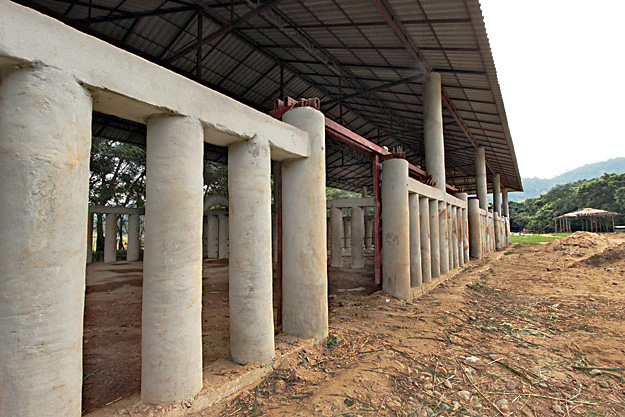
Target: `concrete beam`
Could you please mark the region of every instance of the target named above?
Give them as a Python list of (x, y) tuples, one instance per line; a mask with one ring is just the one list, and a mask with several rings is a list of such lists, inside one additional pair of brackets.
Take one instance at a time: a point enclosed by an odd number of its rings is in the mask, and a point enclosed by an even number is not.
[(268, 140), (272, 149), (272, 159), (279, 160), (309, 156), (306, 133), (184, 77), (98, 39), (83, 33), (41, 13), (12, 2), (0, 2), (0, 66), (32, 64), (54, 67), (72, 76), (81, 84), (88, 87), (93, 94), (94, 110), (142, 123), (152, 115), (184, 115), (200, 120), (205, 132), (205, 140), (212, 144), (224, 146), (258, 136)]

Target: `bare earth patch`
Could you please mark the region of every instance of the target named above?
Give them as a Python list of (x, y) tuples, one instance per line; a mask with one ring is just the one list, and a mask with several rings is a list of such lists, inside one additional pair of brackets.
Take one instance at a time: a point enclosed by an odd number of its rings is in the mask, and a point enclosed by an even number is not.
[(302, 353), (275, 371), (261, 384), (239, 395), (231, 401), (203, 412), (199, 416), (492, 416), (625, 416), (625, 257), (624, 237), (578, 233), (542, 246), (508, 247), (509, 255), (493, 253), (471, 265), (421, 298), (407, 304), (381, 293), (338, 291), (342, 270), (330, 270), (331, 337), (323, 344)]

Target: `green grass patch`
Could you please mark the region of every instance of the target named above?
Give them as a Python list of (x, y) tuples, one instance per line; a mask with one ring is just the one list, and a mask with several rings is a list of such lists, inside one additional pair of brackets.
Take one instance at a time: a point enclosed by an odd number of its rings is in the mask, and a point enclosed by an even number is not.
[(523, 236), (512, 235), (511, 238), (512, 243), (521, 244), (538, 244), (547, 243), (552, 241), (556, 239), (560, 239), (570, 235), (570, 233), (557, 233), (559, 234), (542, 235), (544, 234), (522, 235)]
[(514, 252), (511, 252), (507, 251), (509, 252), (505, 252), (502, 254), (506, 255), (510, 255)]

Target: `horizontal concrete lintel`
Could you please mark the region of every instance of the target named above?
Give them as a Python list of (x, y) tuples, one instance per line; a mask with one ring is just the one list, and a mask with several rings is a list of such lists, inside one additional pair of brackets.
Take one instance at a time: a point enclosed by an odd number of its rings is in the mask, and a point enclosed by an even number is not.
[(268, 138), (272, 147), (272, 158), (276, 160), (307, 157), (309, 152), (308, 138), (306, 133), (193, 81), (89, 35), (85, 34), (41, 13), (12, 2), (0, 2), (0, 66), (30, 65), (49, 66), (71, 74), (93, 93), (94, 101), (94, 110), (143, 123), (150, 116), (163, 114), (182, 115), (199, 119), (205, 127), (205, 141), (220, 146), (225, 146), (257, 136)]
[(340, 208), (363, 207), (373, 207), (374, 204), (373, 197), (368, 197), (364, 198), (347, 198), (331, 200), (327, 200), (327, 208), (331, 208), (333, 207)]
[(116, 207), (111, 207), (95, 205), (89, 205), (89, 213), (97, 213), (112, 214), (110, 213), (119, 214), (134, 214), (145, 215), (145, 209), (143, 208)]

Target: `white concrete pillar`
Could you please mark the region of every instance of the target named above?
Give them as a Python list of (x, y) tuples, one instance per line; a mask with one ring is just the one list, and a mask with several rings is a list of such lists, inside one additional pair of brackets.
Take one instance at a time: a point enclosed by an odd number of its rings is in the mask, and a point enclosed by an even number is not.
[(478, 147), (476, 151), (475, 157), (476, 175), (476, 180), (477, 194), (479, 201), (479, 207), (484, 210), (488, 210), (487, 183), (486, 161), (485, 156), (485, 149), (482, 147)]
[(441, 87), (441, 76), (437, 73), (430, 73), (428, 78), (423, 81), (423, 103), (424, 113), (423, 117), (424, 129), (424, 141), (426, 170), (428, 174), (432, 176), (434, 187), (445, 191), (445, 162), (443, 128), (442, 104)]
[(105, 220), (105, 229), (104, 252), (104, 262), (109, 263), (116, 262), (117, 242), (117, 215), (114, 213), (107, 213)]
[(93, 235), (94, 227), (95, 213), (89, 213), (88, 217), (87, 234), (87, 263), (92, 263), (93, 259)]
[(195, 394), (202, 388), (202, 330), (201, 326), (202, 288), (202, 237), (203, 195), (203, 129), (200, 122), (191, 118), (171, 116), (154, 116), (147, 121), (146, 203), (142, 319), (142, 367), (141, 398), (145, 403), (156, 404), (172, 402)]
[(493, 214), (494, 222), (493, 220), (494, 228), (493, 232), (494, 234), (494, 242), (495, 250), (497, 250), (501, 249), (502, 245), (500, 238), (501, 236), (501, 227), (499, 219), (499, 215), (496, 211)]
[(420, 235), (421, 253), (422, 279), (423, 284), (431, 281), (432, 273), (431, 261), (430, 228), (429, 199), (425, 197), (420, 197), (419, 200)]
[(207, 253), (207, 257), (210, 259), (217, 259), (219, 255), (219, 227), (218, 216), (209, 214), (207, 217), (207, 224), (208, 228), (207, 235), (208, 244)]
[(351, 269), (359, 269), (364, 267), (364, 236), (365, 232), (364, 227), (365, 227), (364, 220), (364, 209), (361, 207), (352, 207), (351, 212), (352, 212), (351, 219), (351, 233), (352, 231), (351, 240), (352, 245), (351, 258)]
[(462, 229), (461, 230), (461, 235), (459, 244), (463, 255), (463, 262), (468, 264), (470, 259), (469, 238), (468, 211), (468, 193), (457, 193), (456, 197), (466, 202), (466, 208), (460, 210), (459, 217), (461, 220)]
[(508, 194), (508, 190), (504, 187), (502, 191), (502, 208), (503, 214), (505, 217), (509, 217), (509, 209)]
[(139, 214), (130, 214), (128, 218), (128, 235), (127, 258), (128, 261), (135, 261), (139, 259), (140, 253), (140, 223)]
[(448, 274), (449, 270), (449, 251), (448, 228), (448, 224), (447, 205), (444, 201), (438, 202), (439, 232), (439, 241), (440, 263), (440, 275), (442, 276)]
[(455, 211), (457, 238), (456, 245), (457, 249), (458, 265), (460, 267), (464, 265), (464, 247), (463, 238), (464, 234), (463, 227), (463, 219), (462, 215), (463, 209), (458, 206)]
[(441, 272), (440, 266), (441, 258), (440, 253), (439, 220), (439, 202), (436, 200), (430, 200), (429, 203), (430, 236), (431, 270), (431, 278), (436, 278), (440, 276)]
[(228, 215), (224, 214), (220, 214), (218, 217), (218, 259), (228, 259), (229, 255), (229, 219)]
[(309, 157), (305, 159), (283, 161), (283, 331), (296, 336), (324, 340), (328, 334), (327, 275), (327, 258), (325, 150), (325, 119), (323, 113), (310, 107), (299, 107), (288, 111), (283, 117), (283, 121), (308, 132), (309, 148)]
[(271, 362), (275, 351), (274, 343), (271, 238), (271, 213), (270, 146), (267, 140), (256, 137), (244, 142), (237, 142), (229, 146), (228, 157), (228, 174), (229, 210), (231, 218), (229, 233), (232, 246), (230, 253), (229, 282), (230, 339), (230, 349), (233, 360), (239, 364)]
[(450, 271), (454, 269), (453, 252), (453, 229), (452, 212), (452, 208), (450, 203), (446, 205), (447, 220), (448, 254), (449, 261), (448, 265)]
[(390, 159), (382, 162), (382, 188), (381, 186), (383, 241), (382, 247), (383, 271), (383, 290), (398, 298), (406, 300), (411, 298), (410, 261), (410, 225), (408, 187), (408, 162), (403, 159)]
[(410, 247), (410, 283), (411, 287), (418, 287), (422, 286), (423, 279), (422, 276), (421, 253), (420, 209), (419, 204), (419, 194), (409, 194), (409, 223), (410, 229), (409, 233)]
[(90, 93), (69, 76), (47, 66), (3, 72), (0, 85), (0, 250), (0, 415), (15, 417), (81, 417), (82, 379), (82, 347), (87, 237), (88, 205), (92, 104)]
[(502, 214), (501, 194), (500, 179), (500, 174), (495, 174), (493, 180), (493, 203), (494, 209), (492, 210), (500, 215)]
[(468, 199), (468, 215), (469, 237), (469, 241), (470, 257), (478, 259), (482, 257), (483, 246), (482, 237), (481, 217), (479, 211), (479, 199), (473, 199)]
[(351, 248), (352, 231), (351, 230), (351, 218), (346, 216), (344, 217), (343, 218), (343, 227), (344, 231), (343, 235), (344, 241), (344, 249), (347, 250)]
[(332, 207), (330, 211), (331, 256), (330, 263), (332, 267), (342, 268), (343, 264), (343, 227), (342, 208)]
[(370, 250), (374, 248), (373, 230), (374, 228), (373, 220), (371, 220), (367, 219), (366, 221), (365, 219), (365, 248)]
[(456, 206), (452, 206), (451, 211), (452, 238), (451, 241), (452, 245), (453, 263), (453, 269), (457, 269), (460, 265), (459, 259), (458, 242), (458, 215)]

